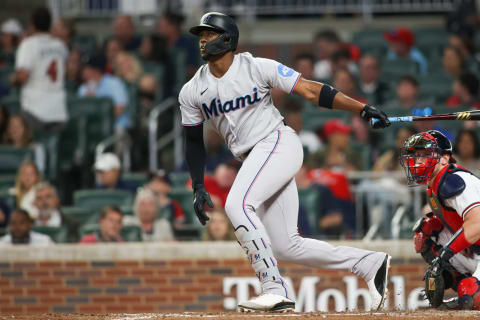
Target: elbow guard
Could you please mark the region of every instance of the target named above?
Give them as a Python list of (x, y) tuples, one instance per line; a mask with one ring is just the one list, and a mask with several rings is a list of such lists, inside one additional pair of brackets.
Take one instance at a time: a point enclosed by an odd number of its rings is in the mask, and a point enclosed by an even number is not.
[(339, 91), (331, 86), (326, 84), (323, 84), (322, 88), (319, 95), (319, 99), (318, 103), (320, 107), (323, 107), (331, 109), (333, 108), (333, 102), (336, 95)]

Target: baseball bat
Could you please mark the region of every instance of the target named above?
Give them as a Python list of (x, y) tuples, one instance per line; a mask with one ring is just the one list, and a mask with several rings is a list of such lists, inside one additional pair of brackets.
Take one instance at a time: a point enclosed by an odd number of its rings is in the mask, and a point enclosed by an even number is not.
[[(470, 120), (480, 120), (480, 110), (475, 110), (473, 111), (467, 111), (459, 112), (444, 114), (440, 114), (424, 116), (413, 116), (391, 117), (387, 117), (391, 123), (402, 122), (424, 121), (445, 120), (459, 120), (463, 121)], [(371, 118), (372, 126), (378, 122), (379, 119)]]

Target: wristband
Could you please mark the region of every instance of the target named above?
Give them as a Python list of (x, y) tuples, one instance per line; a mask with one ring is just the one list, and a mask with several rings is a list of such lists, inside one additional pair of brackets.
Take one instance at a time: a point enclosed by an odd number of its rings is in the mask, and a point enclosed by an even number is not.
[(332, 109), (333, 105), (333, 102), (336, 95), (339, 91), (331, 86), (326, 84), (323, 84), (322, 88), (319, 95), (319, 99), (318, 103), (320, 107), (324, 107), (327, 108)]
[(465, 237), (464, 231), (461, 227), (452, 237), (449, 242), (445, 245), (445, 247), (450, 248), (454, 254), (464, 250), (472, 245)]

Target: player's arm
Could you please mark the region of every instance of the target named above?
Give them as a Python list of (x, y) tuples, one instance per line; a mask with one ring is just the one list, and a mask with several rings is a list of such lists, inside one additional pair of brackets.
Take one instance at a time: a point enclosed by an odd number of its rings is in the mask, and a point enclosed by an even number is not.
[(302, 77), (301, 76), (293, 91), (294, 92), (316, 105), (326, 108), (344, 110), (356, 114), (358, 114), (367, 121), (374, 118), (379, 120), (373, 128), (383, 128), (391, 125), (386, 115), (383, 111), (379, 110), (373, 106), (366, 104), (366, 105), (356, 100), (351, 98), (334, 88), (326, 84), (323, 84), (319, 82), (307, 80)]
[(26, 83), (29, 77), (29, 71), (25, 69), (22, 68), (13, 73), (10, 78), (10, 84), (14, 87), (19, 87)]
[(205, 213), (204, 206), (206, 202), (213, 209), (213, 204), (207, 191), (204, 186), (204, 172), (206, 157), (206, 153), (204, 145), (203, 132), (203, 124), (199, 124), (194, 126), (185, 126), (185, 153), (186, 161), (192, 180), (192, 185), (194, 192), (194, 209), (202, 225), (205, 225), (209, 218)]

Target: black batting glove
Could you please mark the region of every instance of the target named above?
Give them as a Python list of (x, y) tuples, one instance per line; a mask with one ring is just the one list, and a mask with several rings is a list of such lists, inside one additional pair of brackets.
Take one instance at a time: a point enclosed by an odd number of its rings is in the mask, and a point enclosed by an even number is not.
[[(389, 121), (387, 116), (383, 111), (379, 110), (373, 106), (368, 104), (361, 110), (360, 115), (365, 121), (369, 122), (371, 126), (373, 129), (384, 128), (390, 126), (390, 121)], [(378, 120), (374, 122), (376, 123), (372, 123), (372, 119)]]
[(214, 207), (211, 199), (209, 194), (206, 190), (204, 186), (205, 185), (199, 185), (194, 187), (194, 198), (193, 203), (195, 212), (198, 218), (202, 225), (205, 225), (209, 218), (206, 214), (204, 208), (205, 202), (210, 208)]

